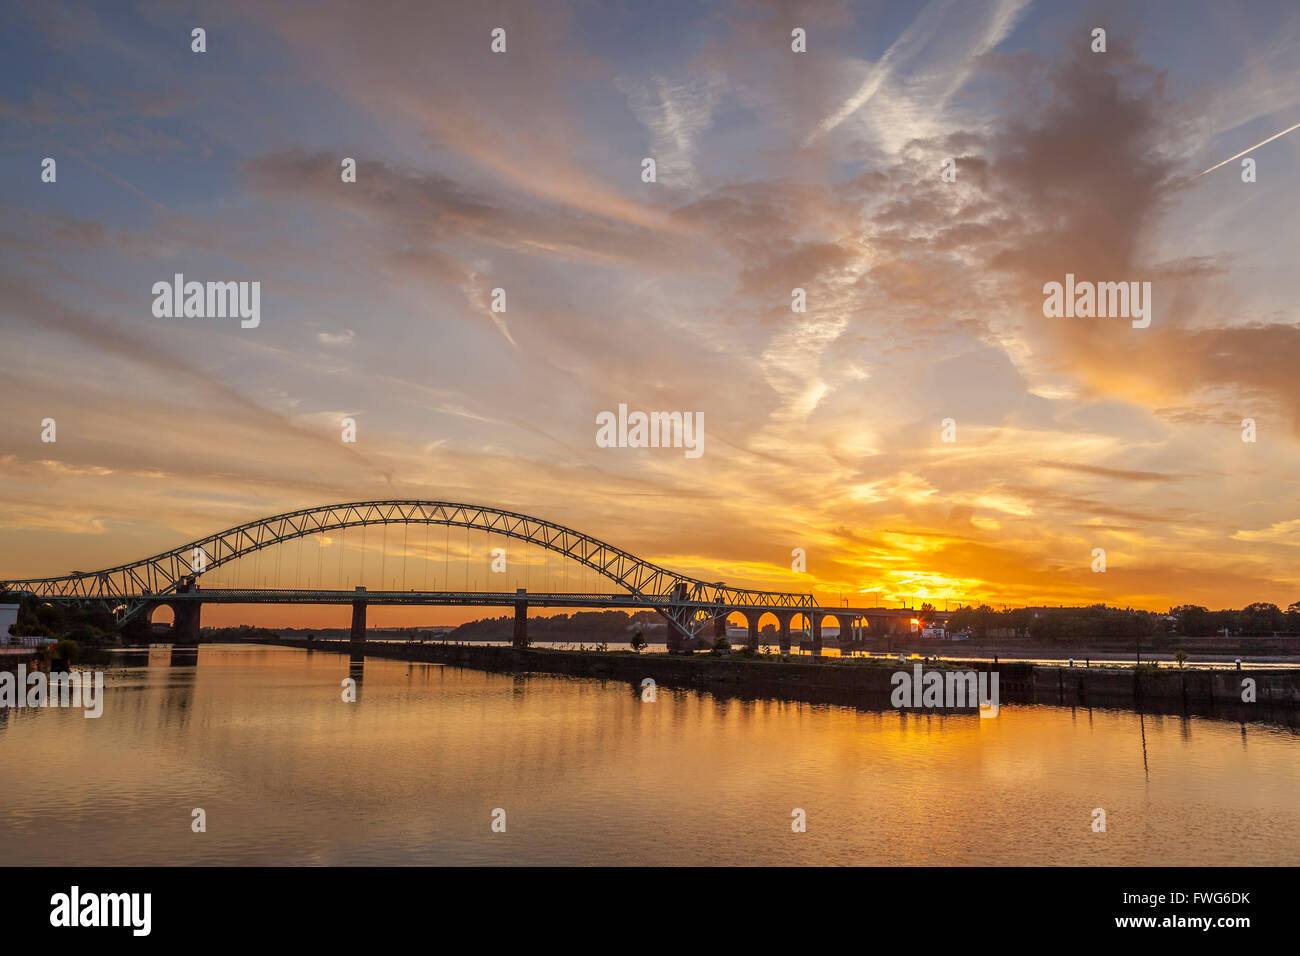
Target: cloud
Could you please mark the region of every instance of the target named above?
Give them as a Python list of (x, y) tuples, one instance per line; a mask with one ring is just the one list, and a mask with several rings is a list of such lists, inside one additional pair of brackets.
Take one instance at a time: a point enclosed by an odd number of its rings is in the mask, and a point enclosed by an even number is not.
[(1043, 461), (1036, 463), (1041, 467), (1053, 469), (1070, 471), (1102, 477), (1131, 481), (1160, 482), (1175, 481), (1187, 476), (1175, 475), (1153, 472), (1114, 469), (1076, 463), (1053, 461)]
[[(1253, 110), (1236, 87), (1219, 99), (1186, 82), (1198, 74), (1165, 49), (1153, 64), (1116, 41), (1104, 58), (1086, 53), (1086, 29), (1042, 4), (935, 2), (904, 23), (859, 4), (736, 3), (685, 17), (693, 43), (659, 42), (632, 7), (604, 20), (575, 5), (235, 4), (225, 15), (284, 54), (229, 80), (242, 119), (232, 128), (223, 92), (164, 62), (154, 88), (125, 77), (154, 41), (111, 19), (84, 71), (98, 83), (6, 94), (12, 156), (27, 136), (65, 137), (107, 174), (72, 179), (85, 193), (35, 191), (6, 203), (1, 243), (15, 262), (0, 281), (12, 343), (2, 361), (13, 411), (0, 426), (5, 511), (18, 530), (57, 527), (71, 536), (0, 555), (5, 564), (82, 562), (77, 528), (111, 528), (123, 559), (250, 517), (332, 500), (388, 496), (474, 499), (557, 519), (674, 566), (828, 596), (838, 589), (991, 601), (1224, 602), (1285, 596), (1294, 493), (1300, 340), (1287, 287), (1261, 272), (1261, 249), (1288, 224), (1283, 165), (1250, 207), (1216, 199), (1214, 176), (1189, 190), (1187, 177), (1253, 137), (1207, 154), (1209, 132)], [(254, 337), (142, 321), (141, 289), (173, 272), (262, 278), (268, 319)], [(704, 412), (708, 453), (700, 460), (594, 447), (594, 415), (619, 404)], [(1070, 273), (1093, 280), (1151, 280), (1156, 304), (1152, 325), (1042, 317), (1042, 284)], [(1259, 73), (1270, 104), (1287, 102), (1285, 50), (1270, 41), (1237, 57), (1233, 85)], [(1244, 217), (1236, 246), (1199, 222), (1208, 202), (1214, 217)], [(57, 448), (35, 446), (31, 424), (52, 413), (61, 421)], [(337, 408), (358, 409), (359, 445), (338, 442)], [(788, 50), (793, 14), (809, 28), (809, 54)], [(794, 545), (816, 556), (804, 578), (787, 570)], [(1108, 547), (1113, 574), (1090, 574), (1091, 547)], [(511, 52), (489, 54), (488, 30), (505, 25)], [(639, 182), (645, 152), (659, 159), (661, 183)], [(1239, 441), (1244, 415), (1261, 423), (1256, 446)], [(357, 183), (339, 180), (341, 156), (358, 159)], [(486, 307), (496, 286), (507, 288), (509, 313)], [(956, 158), (957, 182), (938, 178), (943, 157)], [(792, 288), (807, 291), (808, 312), (790, 311)], [(942, 442), (939, 422), (952, 417), (959, 441)], [(69, 57), (81, 46), (51, 21)]]
[(351, 344), (355, 338), (355, 333), (351, 328), (341, 333), (333, 333), (323, 332), (317, 333), (317, 338), (322, 344), (335, 346)]
[(723, 81), (717, 73), (706, 77), (674, 82), (656, 75), (643, 83), (621, 78), (616, 83), (625, 94), (634, 113), (650, 134), (650, 156), (656, 160), (656, 181), (671, 189), (692, 190), (699, 188), (700, 178), (694, 164), (701, 134), (712, 125), (714, 107), (722, 91)]

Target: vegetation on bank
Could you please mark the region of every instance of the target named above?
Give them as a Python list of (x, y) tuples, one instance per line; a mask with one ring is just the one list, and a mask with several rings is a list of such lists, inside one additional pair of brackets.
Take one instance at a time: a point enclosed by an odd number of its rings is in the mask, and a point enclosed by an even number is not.
[[(974, 638), (1020, 637), (1048, 644), (1086, 645), (1089, 641), (1124, 638), (1207, 637), (1227, 633), (1232, 636), (1300, 635), (1300, 600), (1283, 611), (1275, 604), (1259, 602), (1238, 610), (1230, 609), (1215, 611), (1197, 605), (1184, 605), (1172, 608), (1166, 613), (1114, 608), (1103, 605), (1074, 608), (1015, 608), (997, 610), (986, 605), (959, 607), (950, 614), (947, 626), (950, 631), (969, 630)], [(918, 617), (924, 620), (933, 615), (933, 606), (924, 605)]]
[(58, 642), (41, 650), (42, 659), (46, 659), (54, 666), (64, 666), (76, 663), (91, 650), (123, 644), (123, 633), (114, 619), (110, 609), (101, 605), (78, 607), (43, 602), (34, 598), (2, 593), (0, 603), (18, 603), (17, 621), (9, 628), (10, 636), (39, 637), (54, 638)]
[[(618, 610), (605, 610), (540, 617), (530, 617), (528, 621), (528, 637), (530, 642), (542, 642), (598, 644), (629, 644), (641, 632), (644, 640), (657, 632), (661, 642), (667, 630), (663, 620), (655, 611), (642, 611), (631, 614)], [(508, 641), (513, 637), (514, 617), (510, 614), (466, 623), (447, 633), (442, 639), (450, 641)]]
[[(967, 631), (977, 640), (1019, 638), (1046, 645), (1085, 646), (1091, 642), (1131, 640), (1173, 641), (1180, 637), (1209, 637), (1225, 633), (1235, 637), (1300, 635), (1300, 600), (1283, 611), (1277, 605), (1261, 602), (1243, 608), (1212, 611), (1196, 605), (1182, 605), (1164, 613), (1098, 605), (1074, 608), (1056, 607), (995, 609), (987, 605), (958, 607), (948, 615), (948, 632)], [(629, 615), (619, 609), (529, 618), (529, 642), (628, 644), (639, 631), (643, 640), (663, 641), (667, 632), (663, 620), (652, 610)], [(472, 621), (444, 634), (444, 639), (454, 641), (509, 641), (513, 633), (513, 614)], [(778, 630), (768, 622), (760, 631), (760, 643), (776, 644)], [(918, 620), (929, 624), (938, 612), (928, 603), (917, 614)]]
[[(242, 625), (234, 627), (210, 628), (201, 628), (201, 640), (216, 643), (243, 641), (254, 641), (277, 640), (281, 635), (281, 631), (247, 625)], [(315, 636), (310, 632), (286, 634), (286, 635), (299, 638), (311, 639)]]
[(78, 607), (44, 602), (30, 597), (0, 596), (0, 603), (15, 603), (19, 605), (16, 623), (10, 628), (11, 635), (22, 636), (50, 637), (73, 642), (79, 645), (113, 646), (121, 643), (120, 631), (109, 608), (98, 604)]

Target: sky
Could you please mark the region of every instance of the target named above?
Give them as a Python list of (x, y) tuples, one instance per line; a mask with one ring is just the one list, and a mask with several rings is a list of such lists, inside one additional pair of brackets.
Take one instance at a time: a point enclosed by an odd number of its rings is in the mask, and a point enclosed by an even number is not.
[[(1300, 122), (1300, 7), (1288, 2), (1047, 3), (1012, 0), (834, 3), (311, 2), (7, 4), (0, 14), (0, 578), (50, 575), (128, 562), (247, 520), (314, 505), (389, 497), (465, 501), (548, 518), (705, 581), (813, 592), (824, 603), (1107, 604), (1155, 609), (1300, 601), (1300, 285), (1293, 244), (1300, 203), (1300, 130), (1254, 149), (1255, 182), (1244, 182), (1240, 160), (1200, 173)], [(188, 280), (260, 282), (260, 320), (155, 316), (153, 286), (179, 272)], [(703, 415), (704, 452), (598, 445), (597, 416), (619, 408)], [(1044, 315), (1045, 283), (1150, 282), (1151, 319)], [(204, 623), (344, 623), (344, 611), (207, 608)], [(371, 557), (408, 561), (414, 544), (370, 539)], [(451, 622), (482, 613), (423, 609), (392, 621)], [(315, 540), (305, 560), (324, 569), (340, 542)], [(461, 541), (471, 568), (490, 542)], [(512, 576), (538, 557), (512, 553)]]

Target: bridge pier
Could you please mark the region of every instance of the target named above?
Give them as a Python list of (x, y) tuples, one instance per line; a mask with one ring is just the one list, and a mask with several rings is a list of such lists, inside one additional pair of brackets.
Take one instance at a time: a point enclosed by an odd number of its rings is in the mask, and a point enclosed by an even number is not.
[[(353, 645), (364, 645), (366, 641), (367, 613), (367, 602), (361, 599), (357, 599), (352, 602), (352, 617), (350, 641)], [(364, 594), (366, 588), (358, 585), (354, 591)]]
[(812, 655), (819, 659), (822, 655), (823, 646), (821, 628), (821, 613), (815, 612), (811, 616)]
[(184, 645), (195, 646), (199, 643), (200, 629), (201, 603), (197, 601), (175, 602), (169, 606), (173, 609), (172, 641), (173, 645)]
[[(173, 610), (173, 621), (171, 634), (173, 645), (197, 646), (199, 642), (201, 609), (201, 603), (197, 601), (180, 601), (167, 605)], [(190, 594), (199, 590), (195, 575), (182, 578), (176, 590), (176, 594)]]
[[(528, 647), (527, 626), (527, 611), (528, 605), (525, 600), (517, 600), (514, 605), (514, 626), (512, 642), (512, 647), (522, 649)], [(521, 597), (526, 593), (525, 589), (517, 589), (516, 594)]]
[(779, 649), (781, 655), (789, 655), (791, 647), (790, 630), (790, 623), (793, 616), (793, 612), (773, 612), (777, 617), (779, 624)]
[(669, 654), (692, 654), (690, 643), (691, 639), (688, 633), (669, 618), (667, 627), (666, 646)]
[[(839, 637), (838, 642), (843, 653), (846, 649), (845, 645), (854, 645), (860, 641), (857, 631), (857, 616), (845, 612), (837, 612), (834, 616), (838, 623), (839, 629)], [(851, 655), (854, 648), (849, 646), (847, 650)]]
[(751, 653), (757, 653), (759, 645), (759, 622), (763, 612), (745, 612), (745, 616), (747, 625), (747, 647)]
[(898, 619), (897, 615), (887, 612), (863, 615), (866, 619), (869, 634), (885, 637), (892, 636), (898, 632), (897, 623)]
[[(690, 636), (684, 629), (680, 627), (672, 617), (661, 609), (657, 609), (664, 617), (667, 623), (666, 644), (666, 649), (669, 654), (691, 654)], [(671, 597), (675, 601), (685, 601), (687, 593), (687, 587), (685, 583), (679, 581), (673, 588)]]

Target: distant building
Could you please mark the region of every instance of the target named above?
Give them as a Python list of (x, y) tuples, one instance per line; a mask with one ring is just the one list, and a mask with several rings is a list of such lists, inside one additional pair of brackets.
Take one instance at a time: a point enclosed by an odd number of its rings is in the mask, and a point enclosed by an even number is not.
[(0, 604), (0, 645), (6, 645), (10, 643), (10, 627), (16, 623), (19, 608), (19, 604)]

